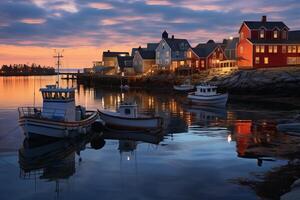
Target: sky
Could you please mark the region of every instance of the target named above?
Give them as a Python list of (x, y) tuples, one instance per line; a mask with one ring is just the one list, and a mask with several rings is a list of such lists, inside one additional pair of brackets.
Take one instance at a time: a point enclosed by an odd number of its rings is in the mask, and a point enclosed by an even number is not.
[(159, 42), (163, 31), (166, 30), (177, 38), (187, 39), (194, 46), (201, 42), (205, 42), (210, 39), (217, 41), (238, 35), (238, 30), (244, 20), (260, 20), (262, 15), (267, 15), (268, 20), (283, 21), (293, 30), (300, 29), (300, 0), (295, 0), (0, 0), (0, 64), (34, 63), (53, 66), (55, 61), (52, 57), (55, 49), (59, 50), (64, 49), (63, 66), (67, 68), (90, 67), (93, 61), (101, 60), (102, 52), (109, 49), (113, 51), (131, 51), (132, 47), (144, 46), (149, 42)]

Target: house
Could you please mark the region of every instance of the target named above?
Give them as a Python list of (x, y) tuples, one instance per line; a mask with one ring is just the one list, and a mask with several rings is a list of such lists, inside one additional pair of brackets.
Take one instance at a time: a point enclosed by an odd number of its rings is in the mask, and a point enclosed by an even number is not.
[(203, 44), (203, 43), (198, 44), (195, 48), (189, 48), (187, 52), (187, 65), (192, 68), (198, 71), (201, 70), (206, 70), (212, 68), (220, 67), (220, 63), (226, 59), (225, 53), (220, 43), (216, 43), (212, 40), (207, 41), (209, 42)]
[(152, 71), (155, 64), (155, 51), (153, 50), (145, 50), (140, 48), (135, 54), (133, 60), (133, 65), (135, 72), (140, 74), (143, 73), (147, 73)]
[(244, 21), (241, 26), (239, 32), (239, 41), (237, 49), (238, 63), (239, 68), (256, 68), (277, 67), (300, 64), (300, 31), (290, 31), (289, 27), (284, 23), (280, 21), (267, 21), (267, 17), (263, 15), (261, 21)]
[(173, 71), (179, 67), (187, 65), (186, 64), (186, 56), (187, 50), (191, 47), (189, 43), (186, 39), (178, 39), (174, 37), (174, 34), (170, 39), (168, 35), (168, 34), (165, 30), (162, 34), (162, 38), (160, 42), (155, 51), (156, 51), (156, 65), (157, 65), (159, 69), (164, 69)]
[(133, 56), (117, 56), (117, 66), (120, 72), (124, 72), (124, 74), (129, 75), (133, 75), (135, 74), (133, 66)]
[(104, 52), (103, 53), (102, 59), (103, 63), (103, 66), (108, 67), (114, 67), (115, 69), (115, 73), (119, 73), (120, 71), (120, 70), (117, 65), (118, 64), (118, 60), (117, 57), (120, 56), (129, 56), (129, 53), (127, 52), (113, 52), (109, 50)]

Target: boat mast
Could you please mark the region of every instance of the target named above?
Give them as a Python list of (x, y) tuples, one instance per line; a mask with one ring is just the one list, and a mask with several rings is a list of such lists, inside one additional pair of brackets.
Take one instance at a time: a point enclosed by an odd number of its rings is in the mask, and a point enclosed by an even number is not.
[(59, 73), (61, 63), (60, 59), (63, 58), (62, 52), (64, 51), (63, 49), (61, 53), (56, 51), (55, 49), (55, 53), (58, 53), (53, 57), (57, 59), (57, 64), (56, 62), (57, 66), (57, 86), (59, 89), (59, 77), (60, 71)]

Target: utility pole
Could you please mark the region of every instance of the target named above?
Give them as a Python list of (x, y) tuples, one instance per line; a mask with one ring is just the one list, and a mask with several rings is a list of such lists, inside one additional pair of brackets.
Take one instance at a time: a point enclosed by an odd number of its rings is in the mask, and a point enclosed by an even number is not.
[(63, 56), (62, 54), (64, 50), (63, 49), (61, 53), (57, 51), (56, 52), (56, 48), (55, 51), (56, 55), (53, 57), (57, 59), (57, 64), (56, 62), (57, 66), (57, 85), (59, 89), (59, 77), (60, 73), (59, 72), (61, 63), (60, 59), (64, 57)]

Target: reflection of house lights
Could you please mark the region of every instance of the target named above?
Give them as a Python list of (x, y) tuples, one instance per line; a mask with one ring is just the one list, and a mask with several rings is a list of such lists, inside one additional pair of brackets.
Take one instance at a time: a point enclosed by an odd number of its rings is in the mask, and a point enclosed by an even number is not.
[(227, 137), (227, 140), (229, 144), (232, 140), (232, 137), (230, 133)]
[(127, 156), (127, 161), (130, 161), (130, 156)]

